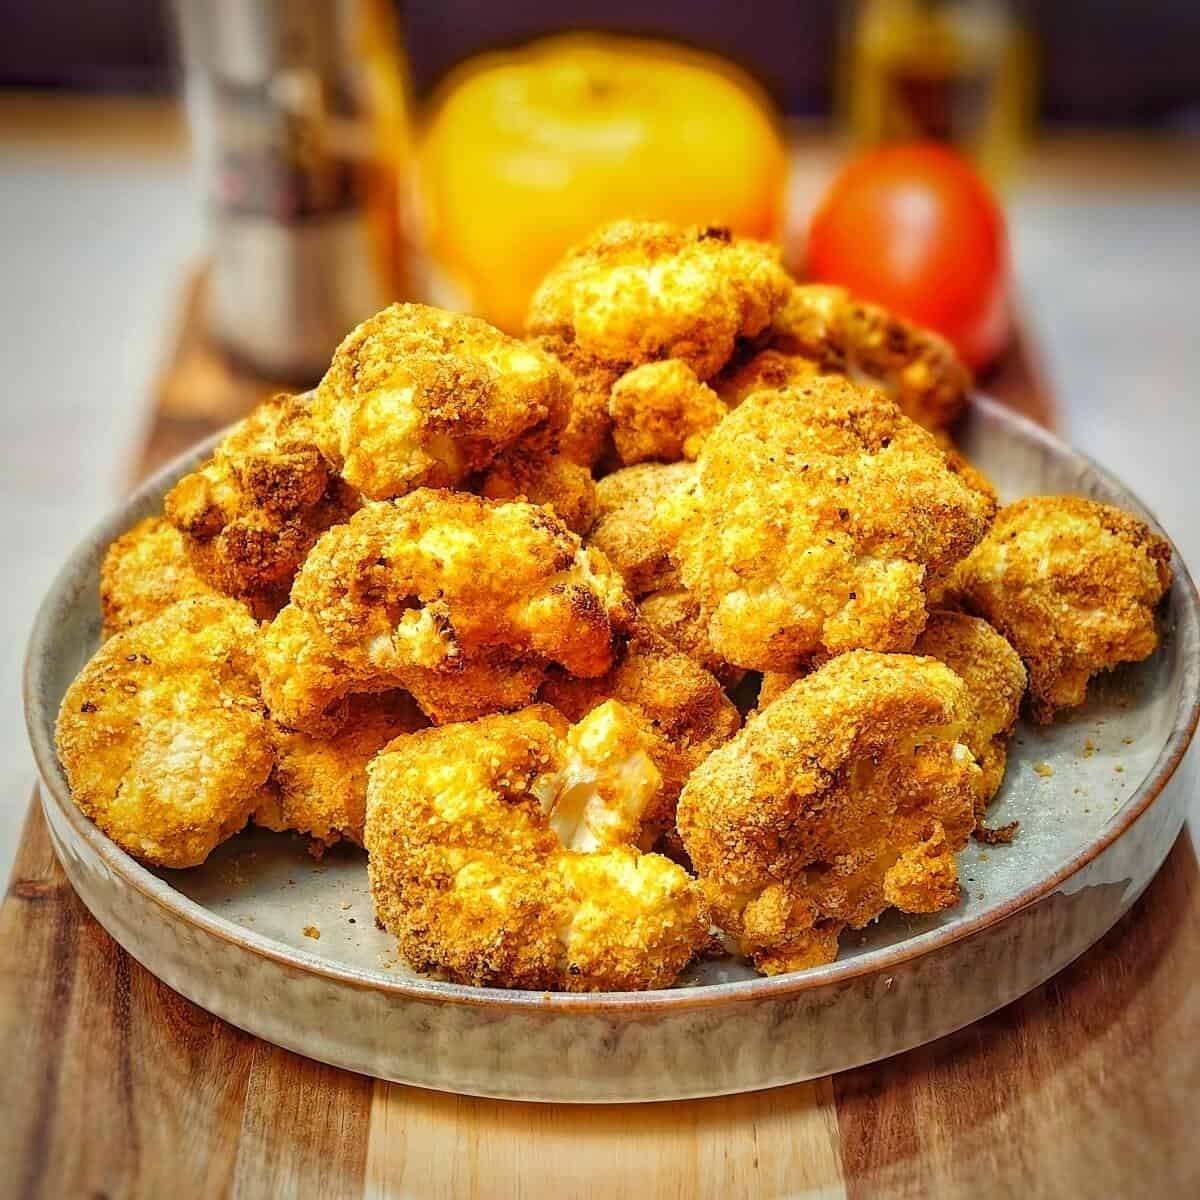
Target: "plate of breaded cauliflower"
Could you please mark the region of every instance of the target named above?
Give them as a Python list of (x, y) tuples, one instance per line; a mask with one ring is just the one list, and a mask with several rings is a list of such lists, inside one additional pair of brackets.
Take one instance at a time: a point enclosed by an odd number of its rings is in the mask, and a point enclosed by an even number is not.
[[(947, 342), (837, 288), (798, 283), (781, 267), (777, 248), (708, 229), (622, 220), (568, 252), (534, 295), (524, 337), (507, 336), (479, 319), (411, 303), (395, 303), (349, 333), (313, 392), (274, 397), (141, 495), (98, 562), (100, 633), (59, 698), (53, 738), (71, 801), (127, 864), (230, 922), (307, 957), (342, 959), (369, 973), (524, 993), (684, 991), (815, 972), (954, 924), (968, 910), (1054, 872), (1060, 829), (1095, 831), (1159, 749), (1136, 714), (1150, 704), (1173, 566), (1170, 544), (1139, 514), (1087, 494), (1029, 494), (1050, 438), (1027, 431), (1019, 469), (994, 429), (1020, 422), (970, 394), (971, 379)], [(1131, 719), (1120, 752), (1131, 765), (1086, 819), (1070, 806), (1096, 773), (1093, 716), (1118, 704)], [(329, 930), (337, 911), (354, 913), (354, 929)]]

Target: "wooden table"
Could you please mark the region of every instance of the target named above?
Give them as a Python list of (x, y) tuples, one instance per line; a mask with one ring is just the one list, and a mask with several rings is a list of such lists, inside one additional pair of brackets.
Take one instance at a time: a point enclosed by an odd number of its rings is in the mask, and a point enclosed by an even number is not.
[[(305, 1060), (241, 1033), (171, 992), (120, 950), (80, 905), (54, 858), (39, 809), (30, 814), (0, 920), (0, 1024), (8, 1054), (0, 1088), (0, 1197), (319, 1196), (639, 1197), (1200, 1195), (1200, 1163), (1194, 1106), (1200, 1090), (1200, 901), (1196, 853), (1185, 833), (1141, 902), (1101, 943), (1039, 991), (953, 1036), (887, 1062), (827, 1079), (742, 1097), (630, 1107), (566, 1107), (484, 1101), (380, 1083)], [(175, 357), (159, 388), (159, 414), (142, 465), (158, 462), (255, 393), (256, 384), (228, 378), (197, 332), (198, 291), (193, 291)], [(1053, 414), (1028, 353), (1009, 358), (990, 387), (1042, 421)]]

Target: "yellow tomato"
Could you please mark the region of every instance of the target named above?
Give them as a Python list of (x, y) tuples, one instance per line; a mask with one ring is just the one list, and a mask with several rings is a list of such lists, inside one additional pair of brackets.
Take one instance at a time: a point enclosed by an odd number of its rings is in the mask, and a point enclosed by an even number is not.
[(654, 217), (684, 223), (721, 223), (749, 236), (772, 238), (780, 233), (786, 168), (785, 154), (771, 109), (755, 85), (725, 61), (658, 42), (588, 35), (548, 38), (518, 52), (485, 55), (461, 67), (447, 81), (436, 99), (423, 141), (421, 161), (426, 220), (437, 265), (461, 291), (468, 306), (508, 330), (519, 330), (534, 286), (570, 245), (604, 222), (623, 217)]

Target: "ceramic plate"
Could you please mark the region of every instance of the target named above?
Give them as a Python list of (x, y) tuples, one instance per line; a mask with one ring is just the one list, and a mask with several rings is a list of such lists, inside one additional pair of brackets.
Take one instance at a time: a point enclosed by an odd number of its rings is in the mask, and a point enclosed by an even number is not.
[[(251, 830), (225, 844), (200, 868), (176, 872), (145, 869), (116, 848), (73, 805), (53, 747), (53, 724), (62, 693), (99, 642), (98, 567), (107, 543), (141, 517), (159, 511), (164, 491), (207, 452), (210, 442), (165, 469), (98, 528), (68, 560), (40, 610), (27, 658), (26, 703), (30, 737), (43, 783), (42, 800), (56, 850), (82, 901), (125, 949), (173, 988), (237, 1026), (310, 1057), (390, 1080), (482, 1095), (564, 1101), (626, 1101), (690, 1097), (761, 1088), (826, 1074), (907, 1049), (975, 1020), (1044, 981), (1098, 939), (1134, 901), (1162, 862), (1182, 823), (1196, 756), (1184, 756), (1196, 725), (1200, 687), (1200, 628), (1194, 587), (1176, 555), (1176, 579), (1163, 612), (1163, 645), (1152, 659), (1098, 681), (1085, 708), (1047, 729), (1018, 726), (1003, 788), (988, 817), (992, 825), (1020, 820), (1020, 834), (1010, 846), (970, 845), (959, 857), (965, 897), (955, 909), (925, 919), (889, 914), (861, 934), (847, 936), (837, 963), (767, 980), (734, 961), (707, 962), (691, 970), (675, 988), (658, 992), (575, 996), (470, 988), (424, 979), (399, 961), (391, 939), (375, 926), (362, 851), (340, 847), (314, 862), (301, 838)], [(1147, 513), (1116, 480), (1033, 425), (985, 398), (976, 398), (960, 432), (963, 448), (997, 484), (1005, 501), (1027, 493), (1076, 492)]]

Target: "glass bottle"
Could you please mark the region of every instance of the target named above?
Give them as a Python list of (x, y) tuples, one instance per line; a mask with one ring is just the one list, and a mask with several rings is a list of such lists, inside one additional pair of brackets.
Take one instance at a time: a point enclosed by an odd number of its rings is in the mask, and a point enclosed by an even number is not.
[(1026, 137), (1033, 97), (1033, 43), (1009, 0), (860, 0), (850, 7), (843, 60), (841, 109), (855, 145), (865, 148), (892, 142), (934, 140), (948, 143), (966, 152), (993, 182), (1003, 182), (1010, 175)]

